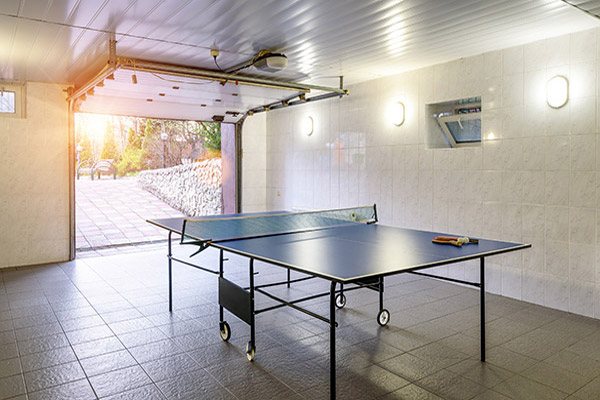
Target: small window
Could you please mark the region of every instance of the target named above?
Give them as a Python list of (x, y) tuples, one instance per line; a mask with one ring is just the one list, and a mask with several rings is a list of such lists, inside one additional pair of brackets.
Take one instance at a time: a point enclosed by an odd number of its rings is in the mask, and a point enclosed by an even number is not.
[(22, 118), (24, 117), (25, 103), (25, 94), (24, 85), (12, 83), (4, 83), (0, 81), (0, 118), (5, 117), (11, 117)]
[(452, 147), (456, 147), (474, 145), (479, 145), (481, 141), (481, 121), (479, 113), (473, 113), (469, 114), (461, 114), (446, 116), (438, 116), (437, 120), (440, 127), (450, 142)]
[(428, 148), (450, 148), (476, 146), (480, 146), (482, 138), (481, 129), (481, 97), (472, 97), (438, 103), (426, 104), (427, 124), (427, 140)]
[(13, 114), (16, 112), (16, 105), (15, 101), (16, 99), (15, 92), (11, 91), (4, 91), (0, 90), (0, 113)]

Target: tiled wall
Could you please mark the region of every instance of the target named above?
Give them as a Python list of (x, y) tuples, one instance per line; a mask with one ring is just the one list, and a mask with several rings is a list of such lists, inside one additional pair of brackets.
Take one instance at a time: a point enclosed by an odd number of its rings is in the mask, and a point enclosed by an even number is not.
[(69, 181), (68, 158), (68, 110), (63, 87), (51, 84), (26, 83), (26, 118), (0, 117), (0, 268), (5, 267), (36, 264), (66, 260), (69, 256)]
[[(268, 112), (266, 119), (266, 204), (260, 204), (258, 190), (262, 179), (261, 149), (264, 139), (261, 134), (263, 114), (249, 118), (246, 123), (252, 136), (245, 135), (244, 142), (253, 159), (244, 159), (245, 175), (257, 175), (244, 181), (253, 209), (325, 208), (377, 203), (381, 222), (385, 224), (532, 243), (533, 249), (488, 260), (487, 289), (496, 293), (584, 315), (600, 317), (600, 230), (597, 223), (600, 203), (600, 157), (597, 143), (598, 31), (591, 30), (463, 59), (352, 86), (349, 97)], [(465, 149), (427, 149), (424, 104), (480, 95), (484, 106), (483, 134), (486, 139), (481, 147)], [(567, 76), (570, 83), (570, 99), (566, 106), (557, 110), (546, 105), (545, 85), (548, 78), (558, 74)], [(467, 263), (457, 266), (441, 268), (436, 272), (458, 278), (478, 280), (477, 263)], [(406, 121), (402, 127), (394, 127), (386, 117), (386, 107), (398, 99), (406, 104)], [(301, 133), (302, 119), (309, 115), (315, 120), (315, 133), (309, 137)], [(486, 140), (492, 132), (495, 140)]]
[(256, 212), (265, 210), (266, 198), (266, 167), (267, 163), (265, 155), (266, 141), (266, 114), (262, 113), (249, 118), (244, 122), (242, 134), (242, 212)]

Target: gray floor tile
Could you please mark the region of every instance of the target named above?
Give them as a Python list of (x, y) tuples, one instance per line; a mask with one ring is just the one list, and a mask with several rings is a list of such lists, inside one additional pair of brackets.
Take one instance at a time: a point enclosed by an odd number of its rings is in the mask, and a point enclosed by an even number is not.
[(407, 353), (379, 363), (380, 366), (401, 377), (409, 381), (416, 381), (439, 371), (442, 368), (414, 356), (408, 353)]
[(205, 367), (213, 365), (220, 362), (223, 360), (232, 360), (236, 358), (245, 357), (245, 350), (244, 352), (239, 348), (229, 343), (224, 342), (211, 346), (206, 346), (190, 352), (188, 353), (200, 366)]
[(518, 373), (528, 368), (537, 363), (536, 360), (504, 348), (500, 346), (491, 349), (486, 352), (486, 362), (496, 365), (512, 372)]
[(46, 368), (24, 373), (26, 386), (28, 391), (38, 391), (85, 378), (85, 375), (81, 367), (77, 361)]
[(381, 400), (443, 400), (442, 398), (414, 384), (411, 384), (384, 396), (380, 397)]
[(135, 347), (129, 349), (130, 352), (137, 361), (139, 363), (144, 363), (182, 353), (183, 351), (176, 343), (169, 339)]
[(13, 319), (13, 323), (15, 330), (37, 326), (51, 324), (57, 322), (57, 320), (54, 314), (43, 314), (39, 315), (31, 316)]
[(89, 377), (101, 374), (119, 369), (136, 365), (136, 361), (127, 350), (123, 350), (82, 359), (81, 358), (80, 362), (87, 376)]
[(23, 375), (19, 374), (3, 378), (0, 378), (0, 399), (6, 399), (20, 395), (25, 394), (26, 392), (24, 383), (23, 379)]
[(438, 366), (441, 368), (445, 368), (458, 363), (467, 359), (469, 356), (456, 350), (452, 349), (437, 342), (435, 342), (424, 346), (409, 352), (411, 354), (421, 359)]
[[(227, 392), (210, 374), (203, 370), (196, 370), (185, 374), (172, 376), (164, 380), (157, 382), (157, 385), (167, 398), (208, 398), (209, 394), (221, 391)], [(246, 385), (248, 388), (253, 385)]]
[(36, 392), (29, 393), (29, 399), (32, 400), (65, 399), (90, 400), (97, 398), (87, 379), (80, 380), (68, 383), (58, 386)]
[(481, 393), (473, 398), (472, 400), (511, 400), (510, 398), (492, 390), (488, 390), (482, 393)]
[(565, 399), (569, 394), (557, 390), (521, 376), (516, 375), (494, 387), (493, 390), (498, 392), (512, 399), (544, 399), (546, 400)]
[(141, 365), (142, 367), (154, 382), (165, 380), (173, 376), (188, 373), (201, 368), (201, 366), (193, 359), (188, 355), (183, 353), (148, 362)]
[(114, 334), (107, 325), (103, 325), (66, 332), (65, 332), (67, 337), (72, 345), (77, 345), (83, 343), (97, 340), (114, 336)]
[(591, 379), (600, 375), (600, 361), (573, 353), (566, 349), (544, 360), (547, 363), (559, 367)]
[(148, 400), (162, 400), (166, 398), (154, 384), (144, 386), (114, 395), (102, 398), (108, 400), (135, 400), (139, 399)]
[(28, 355), (41, 352), (69, 346), (69, 341), (64, 333), (59, 333), (59, 334), (42, 337), (34, 339), (19, 343), (19, 352), (21, 356)]
[(100, 316), (96, 315), (90, 315), (77, 318), (60, 321), (60, 323), (64, 331), (67, 332), (90, 328), (98, 326), (105, 325), (104, 320)]
[(502, 347), (535, 359), (541, 361), (557, 353), (578, 341), (568, 334), (553, 332), (542, 329), (536, 329), (536, 330), (526, 333), (502, 345)]
[(152, 383), (150, 379), (143, 369), (140, 366), (136, 365), (88, 378), (91, 384), (98, 397), (106, 397), (130, 390), (147, 385)]
[(3, 360), (13, 358), (18, 356), (18, 351), (17, 344), (15, 343), (11, 343), (7, 344), (4, 344), (0, 345), (0, 360)]
[[(455, 350), (473, 357), (479, 356), (480, 352), (480, 341), (479, 337), (475, 338), (467, 335), (463, 333), (458, 333), (440, 340), (436, 342)], [(492, 347), (489, 342), (486, 341), (486, 348), (488, 349)]]
[(63, 332), (61, 327), (58, 322), (53, 322), (53, 323), (37, 325), (19, 329), (15, 329), (15, 335), (18, 341), (26, 341), (46, 336), (59, 334)]
[(559, 367), (543, 362), (541, 362), (525, 370), (521, 374), (526, 377), (548, 386), (569, 394), (573, 393), (588, 383), (591, 379)]
[(43, 352), (21, 357), (23, 371), (27, 372), (39, 369), (42, 369), (69, 362), (76, 361), (76, 357), (71, 347), (61, 347), (63, 348), (54, 349)]
[(575, 398), (583, 400), (596, 400), (600, 398), (600, 378), (597, 378), (590, 382), (573, 394)]
[(16, 338), (15, 334), (13, 330), (8, 331), (0, 332), (0, 345), (4, 345), (16, 343)]
[(504, 381), (514, 375), (514, 373), (494, 365), (494, 364), (487, 362), (482, 362), (478, 359), (468, 359), (447, 368), (449, 370), (464, 377), (488, 388), (492, 388), (499, 383)]
[(378, 363), (397, 356), (404, 352), (381, 341), (377, 338), (373, 338), (359, 343), (354, 346), (353, 350), (372, 363)]
[(576, 354), (586, 357), (594, 359), (600, 362), (600, 335), (594, 334), (582, 339), (568, 347), (567, 350)]
[(441, 370), (422, 379), (417, 382), (418, 385), (433, 393), (438, 395), (443, 398), (449, 400), (455, 400), (469, 399), (480, 393), (484, 392), (487, 388), (463, 377), (446, 370)]
[(21, 374), (21, 367), (19, 358), (11, 358), (13, 359), (0, 360), (0, 378), (4, 378), (15, 375)]
[(73, 348), (78, 358), (81, 359), (102, 355), (125, 349), (123, 345), (118, 339), (117, 337), (113, 336), (97, 340), (85, 342), (80, 344), (74, 345)]
[[(410, 382), (394, 374), (387, 370), (376, 365), (373, 365), (356, 372), (356, 381), (360, 383), (371, 394), (377, 397), (393, 392), (402, 387), (404, 387), (410, 384)], [(284, 380), (283, 382), (288, 382)]]

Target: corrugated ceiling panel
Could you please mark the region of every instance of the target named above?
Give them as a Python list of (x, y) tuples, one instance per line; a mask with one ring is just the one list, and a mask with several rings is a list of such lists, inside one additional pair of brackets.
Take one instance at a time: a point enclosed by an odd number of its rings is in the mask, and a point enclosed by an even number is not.
[(594, 14), (600, 16), (600, 1), (596, 0), (591, 1), (589, 0), (569, 0), (568, 2)]
[(31, 0), (22, 2), (22, 7), (19, 15), (26, 16), (30, 18), (41, 19), (47, 18), (47, 14), (52, 4), (52, 0), (42, 0), (34, 1)]
[[(84, 0), (2, 0), (0, 4), (0, 79), (25, 79), (80, 84), (105, 63), (108, 57), (107, 43), (110, 32), (114, 32), (118, 41), (117, 50), (120, 55), (158, 61), (216, 69), (208, 49), (217, 47), (221, 52), (218, 62), (225, 69), (248, 60), (262, 48), (284, 52), (289, 58), (288, 68), (276, 74), (262, 73), (252, 69), (248, 72), (273, 78), (323, 83), (322, 76), (344, 75), (347, 84), (576, 31), (600, 26), (599, 20), (559, 0), (384, 0), (289, 0)], [(570, 0), (573, 4), (594, 13), (600, 12), (600, 1)]]
[(20, 0), (4, 0), (0, 2), (0, 13), (11, 14), (17, 14), (19, 10), (20, 4)]

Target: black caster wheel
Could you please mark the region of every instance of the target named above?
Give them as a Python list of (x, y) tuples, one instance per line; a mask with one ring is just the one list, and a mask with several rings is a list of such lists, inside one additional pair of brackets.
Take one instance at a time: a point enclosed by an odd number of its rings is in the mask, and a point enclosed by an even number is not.
[(255, 349), (251, 344), (251, 342), (248, 342), (246, 346), (246, 355), (249, 361), (253, 361), (255, 356)]
[(230, 339), (231, 335), (231, 331), (230, 327), (227, 322), (224, 321), (219, 323), (220, 336), (224, 341), (228, 341)]
[(388, 310), (384, 309), (383, 309), (378, 313), (377, 318), (377, 322), (382, 326), (386, 326), (389, 322), (390, 318), (390, 314)]
[(340, 309), (344, 307), (346, 304), (346, 296), (343, 294), (338, 294), (335, 298), (335, 303), (336, 307)]

